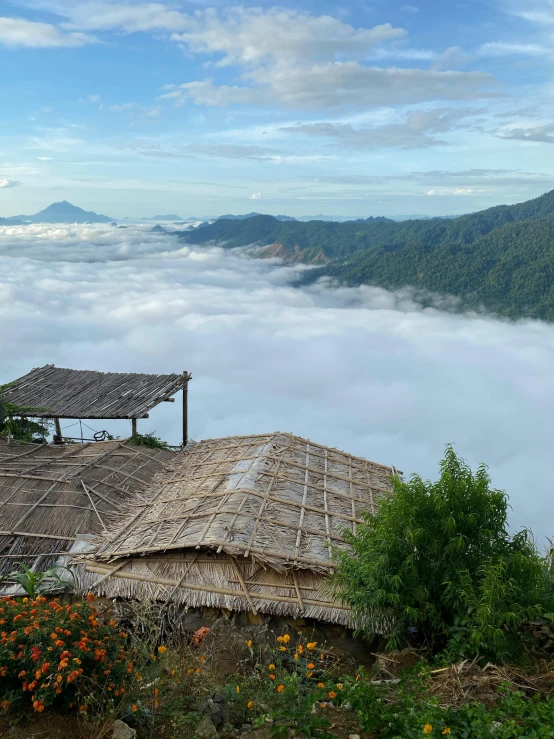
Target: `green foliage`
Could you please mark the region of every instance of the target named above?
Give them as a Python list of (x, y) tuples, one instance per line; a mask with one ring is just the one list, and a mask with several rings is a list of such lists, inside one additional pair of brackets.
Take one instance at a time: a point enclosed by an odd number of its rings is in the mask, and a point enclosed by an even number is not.
[(9, 573), (0, 577), (0, 583), (7, 581), (17, 583), (23, 590), (28, 597), (33, 598), (63, 588), (67, 588), (70, 583), (59, 575), (60, 570), (64, 570), (70, 574), (74, 581), (74, 576), (72, 570), (64, 566), (56, 565), (45, 571), (36, 573), (31, 570), (23, 563), (16, 563), (23, 569)]
[(507, 531), (507, 500), (504, 492), (492, 489), (486, 467), (481, 465), (475, 473), (447, 446), (439, 480), (431, 484), (414, 475), (409, 482), (393, 479), (394, 494), (384, 499), (376, 516), (365, 514), (365, 523), (359, 526), (356, 535), (345, 534), (352, 552), (337, 552), (340, 565), (336, 580), (342, 598), (351, 605), (369, 627), (373, 618), (385, 616), (392, 622), (388, 642), (390, 649), (404, 645), (408, 627), (416, 626), (424, 633), (432, 649), (437, 651), (446, 646), (452, 655), (477, 654), (492, 660), (503, 660), (520, 656), (524, 645), (519, 629), (523, 621), (539, 617), (547, 610), (552, 610), (552, 583), (547, 562), (539, 556), (528, 532), (523, 530), (511, 537)]
[(134, 444), (138, 446), (145, 446), (151, 448), (168, 449), (168, 444), (157, 437), (152, 433), (147, 434), (137, 434), (129, 439), (129, 443)]
[(350, 702), (364, 729), (380, 739), (418, 739), (426, 733), (432, 736), (448, 736), (452, 739), (481, 739), (492, 735), (497, 739), (554, 739), (554, 698), (534, 695), (530, 698), (506, 684), (501, 688), (498, 702), (493, 707), (473, 700), (458, 707), (445, 707), (437, 697), (430, 697), (425, 673), (414, 673), (405, 676), (398, 687), (376, 686), (364, 681), (356, 683), (345, 683), (344, 698)]
[(2, 399), (2, 394), (4, 390), (9, 385), (0, 385), (0, 437), (10, 437), (18, 441), (22, 441), (32, 443), (45, 443), (50, 432), (51, 422), (46, 420), (34, 418), (39, 409), (31, 407), (22, 407), (6, 401)]
[(317, 261), (328, 262), (324, 267), (304, 272), (303, 283), (309, 283), (324, 275), (349, 285), (370, 284), (392, 289), (411, 286), (425, 293), (440, 293), (459, 297), (457, 309), (488, 309), (510, 318), (531, 317), (554, 321), (554, 190), (536, 199), (512, 206), (500, 206), (452, 219), (363, 222), (282, 222), (270, 216), (261, 215), (239, 221), (220, 220), (209, 226), (181, 233), (180, 237), (189, 243), (223, 242), (226, 248), (256, 244), (262, 245), (281, 244), (294, 259), (309, 263)]

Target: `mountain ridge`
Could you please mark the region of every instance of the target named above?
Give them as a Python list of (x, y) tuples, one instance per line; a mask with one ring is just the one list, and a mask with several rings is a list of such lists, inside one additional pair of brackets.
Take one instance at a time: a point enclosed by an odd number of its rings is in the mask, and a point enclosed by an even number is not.
[(394, 221), (308, 222), (281, 222), (271, 216), (260, 215), (239, 221), (220, 220), (202, 228), (187, 232), (176, 232), (184, 242), (199, 245), (216, 243), (226, 248), (253, 246), (258, 257), (280, 257), (286, 262), (311, 264), (316, 268), (302, 275), (303, 285), (324, 276), (346, 285), (373, 285), (393, 289), (410, 286), (422, 291), (458, 296), (460, 309), (485, 309), (510, 318), (531, 317), (554, 321), (554, 189), (534, 199), (513, 205), (502, 205), (450, 219)]

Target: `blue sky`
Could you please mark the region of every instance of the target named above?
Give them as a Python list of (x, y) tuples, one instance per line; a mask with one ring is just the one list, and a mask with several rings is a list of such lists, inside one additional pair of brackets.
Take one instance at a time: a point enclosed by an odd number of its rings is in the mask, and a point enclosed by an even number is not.
[(253, 211), (294, 214), (379, 215), (461, 213), (531, 198), (554, 187), (554, 81), (554, 0), (513, 0), (457, 2), (381, 0), (338, 4), (311, 0), (280, 5), (170, 2), (153, 3), (76, 0), (2, 0), (0, 11), (0, 216), (31, 213), (61, 199), (116, 217), (174, 212), (186, 217)]

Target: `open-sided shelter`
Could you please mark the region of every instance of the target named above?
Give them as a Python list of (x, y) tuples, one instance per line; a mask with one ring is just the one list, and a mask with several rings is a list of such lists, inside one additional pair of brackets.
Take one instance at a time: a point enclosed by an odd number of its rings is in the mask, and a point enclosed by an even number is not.
[(59, 445), (10, 443), (0, 438), (0, 573), (13, 571), (19, 561), (36, 571), (44, 571), (57, 562), (67, 562), (71, 554), (88, 549), (99, 533), (107, 529), (109, 524), (126, 513), (130, 501), (136, 498), (175, 455), (171, 452), (160, 449), (152, 449), (120, 441)]
[(175, 456), (167, 472), (157, 477), (139, 499), (129, 502), (130, 514), (107, 534), (95, 553), (87, 559), (84, 586), (106, 596), (173, 601), (192, 607), (202, 606), (315, 619), (351, 626), (350, 610), (334, 598), (328, 583), (334, 567), (333, 548), (345, 546), (344, 529), (355, 532), (363, 511), (375, 512), (381, 497), (390, 494), (393, 469), (283, 432), (270, 434), (200, 441)]
[(133, 435), (136, 435), (136, 423), (138, 418), (148, 418), (149, 411), (162, 402), (173, 402), (173, 397), (179, 390), (183, 390), (183, 447), (188, 443), (188, 383), (191, 378), (189, 373), (163, 375), (157, 374), (100, 372), (85, 370), (75, 370), (47, 365), (34, 370), (4, 387), (0, 399), (23, 408), (32, 408), (32, 417), (55, 419), (57, 437), (62, 438), (59, 419), (128, 419), (132, 421)]

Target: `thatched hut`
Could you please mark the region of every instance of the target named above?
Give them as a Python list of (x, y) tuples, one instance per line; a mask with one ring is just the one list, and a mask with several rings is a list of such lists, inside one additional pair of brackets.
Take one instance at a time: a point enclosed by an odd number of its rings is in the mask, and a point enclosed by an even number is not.
[(0, 438), (0, 573), (13, 571), (17, 562), (23, 562), (32, 569), (44, 571), (56, 563), (66, 563), (75, 552), (86, 551), (100, 532), (105, 531), (114, 518), (127, 513), (129, 502), (151, 482), (156, 473), (160, 472), (174, 455), (168, 451), (137, 446), (121, 441), (60, 445), (8, 443)]
[(173, 601), (187, 607), (208, 607), (282, 616), (308, 618), (351, 626), (350, 610), (334, 598), (327, 581), (334, 568), (333, 548), (345, 546), (344, 529), (355, 531), (363, 511), (375, 511), (381, 497), (391, 492), (390, 478), (397, 470), (285, 433), (209, 440), (194, 444), (174, 457), (169, 471), (156, 477), (146, 492), (129, 503), (132, 513), (107, 535), (87, 561), (84, 586), (108, 597)]

